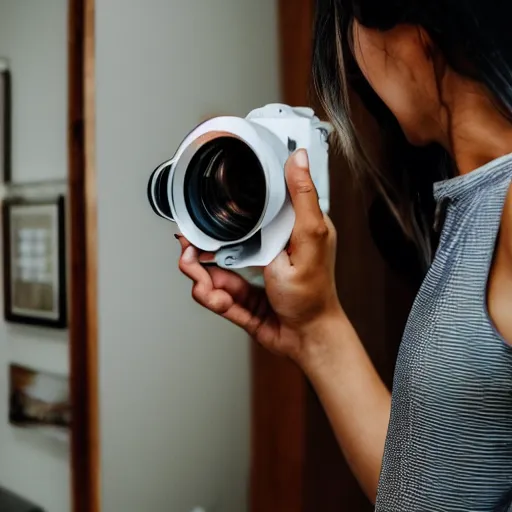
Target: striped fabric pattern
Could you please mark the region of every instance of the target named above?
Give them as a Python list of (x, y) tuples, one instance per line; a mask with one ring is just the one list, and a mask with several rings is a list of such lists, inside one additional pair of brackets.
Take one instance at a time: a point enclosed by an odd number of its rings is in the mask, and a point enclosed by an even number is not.
[(499, 159), (471, 173), (435, 185), (435, 195), (438, 202), (445, 205), (446, 215), (437, 254), (414, 304), (400, 349), (393, 386), (392, 409), (376, 506), (376, 512), (483, 512), (508, 511), (511, 504), (512, 478), (512, 349), (495, 329), (487, 310), (486, 291), (505, 200), (512, 180), (512, 154)]

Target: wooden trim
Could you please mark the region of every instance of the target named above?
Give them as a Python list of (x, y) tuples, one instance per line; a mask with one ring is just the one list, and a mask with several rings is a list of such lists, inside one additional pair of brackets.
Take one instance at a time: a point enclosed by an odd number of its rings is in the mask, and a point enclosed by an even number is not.
[(95, 7), (94, 0), (69, 0), (69, 192), (70, 214), (70, 261), (71, 275), (70, 298), (70, 347), (71, 393), (73, 408), (72, 441), (72, 499), (74, 512), (100, 512), (100, 470), (98, 376), (97, 313), (97, 276), (95, 154), (95, 121), (94, 27)]
[(250, 511), (255, 512), (277, 512), (288, 511), (299, 512), (303, 511), (304, 473), (306, 446), (306, 380), (298, 369), (289, 362), (272, 355), (254, 343), (252, 354), (252, 410)]
[(309, 105), (311, 101), (310, 94), (311, 89), (312, 43), (314, 16), (314, 0), (279, 0), (279, 27), (282, 97), (284, 102), (293, 106)]

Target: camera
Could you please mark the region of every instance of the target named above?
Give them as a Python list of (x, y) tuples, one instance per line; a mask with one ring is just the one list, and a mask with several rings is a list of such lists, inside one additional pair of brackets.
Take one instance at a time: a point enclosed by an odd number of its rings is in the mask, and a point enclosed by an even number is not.
[(246, 118), (230, 117), (216, 117), (201, 124), (186, 137), (173, 157), (159, 166), (152, 174), (148, 186), (148, 199), (155, 213), (162, 218), (175, 222), (183, 235), (198, 249), (215, 254), (215, 263), (222, 268), (239, 269), (268, 266), (286, 246), (294, 227), (295, 215), (287, 190), (284, 172), (285, 161), (296, 149), (304, 148), (308, 151), (311, 175), (317, 189), (321, 210), (327, 213), (329, 206), (328, 138), (332, 130), (331, 124), (320, 121), (312, 109), (304, 107), (295, 108), (281, 104), (272, 104), (252, 111)]

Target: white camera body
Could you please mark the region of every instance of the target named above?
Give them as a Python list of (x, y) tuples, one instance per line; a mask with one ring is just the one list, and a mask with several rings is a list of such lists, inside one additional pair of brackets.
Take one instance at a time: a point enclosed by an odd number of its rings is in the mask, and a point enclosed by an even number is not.
[[(295, 215), (287, 190), (284, 172), (285, 163), (292, 152), (300, 148), (306, 149), (308, 153), (312, 178), (317, 189), (321, 210), (328, 213), (329, 204), (328, 137), (333, 128), (327, 123), (321, 122), (310, 108), (295, 108), (280, 104), (272, 104), (252, 111), (245, 119), (234, 117), (217, 117), (205, 122), (193, 130), (183, 141), (173, 158), (160, 166), (152, 175), (148, 189), (149, 200), (157, 215), (175, 222), (183, 235), (195, 246), (201, 250), (215, 254), (215, 263), (220, 267), (232, 269), (242, 269), (250, 267), (266, 267), (286, 247), (295, 224)], [(244, 236), (236, 240), (222, 241), (208, 234), (195, 222), (187, 202), (187, 173), (194, 157), (203, 146), (217, 138), (226, 136), (240, 140), (252, 150), (263, 170), (266, 188), (265, 203), (258, 221)], [(238, 172), (244, 173), (243, 165)]]

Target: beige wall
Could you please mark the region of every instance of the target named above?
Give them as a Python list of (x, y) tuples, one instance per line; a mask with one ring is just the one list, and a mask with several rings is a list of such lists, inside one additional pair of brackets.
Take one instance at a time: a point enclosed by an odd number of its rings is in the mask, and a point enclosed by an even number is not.
[(171, 156), (184, 135), (207, 115), (223, 113), (242, 115), (262, 104), (279, 100), (276, 0), (96, 0), (97, 43), (97, 148), (99, 236), (99, 305), (100, 381), (103, 512), (187, 512), (200, 504), (209, 512), (244, 512), (247, 508), (249, 465), (249, 425), (250, 421), (249, 346), (245, 334), (196, 306), (190, 298), (190, 285), (175, 269), (179, 252), (172, 225), (154, 216), (146, 200), (146, 183), (153, 168)]

